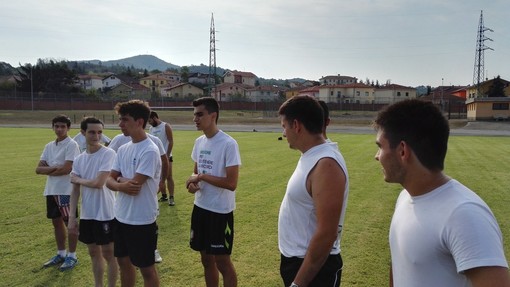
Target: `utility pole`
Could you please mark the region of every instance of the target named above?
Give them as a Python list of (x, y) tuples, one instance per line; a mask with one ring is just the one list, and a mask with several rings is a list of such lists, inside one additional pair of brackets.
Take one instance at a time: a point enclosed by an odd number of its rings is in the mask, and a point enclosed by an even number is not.
[[(215, 36), (215, 29), (213, 13), (212, 14), (211, 19), (210, 34), (209, 67), (209, 72), (207, 80), (208, 80), (208, 95), (212, 97), (216, 98), (215, 88), (217, 75), (216, 72), (216, 59)], [(220, 94), (220, 99), (216, 99), (220, 101), (221, 101), (221, 96)]]
[(483, 19), (483, 9), (480, 15), (477, 37), (477, 44), (476, 48), (474, 68), (473, 79), (473, 86), (476, 86), (476, 93), (475, 97), (480, 97), (482, 96), (480, 84), (481, 82), (485, 81), (484, 72), (484, 51), (488, 49), (495, 50), (485, 45), (485, 40), (494, 41), (486, 36), (485, 38), (484, 32), (488, 31), (493, 32), (493, 30), (484, 26)]

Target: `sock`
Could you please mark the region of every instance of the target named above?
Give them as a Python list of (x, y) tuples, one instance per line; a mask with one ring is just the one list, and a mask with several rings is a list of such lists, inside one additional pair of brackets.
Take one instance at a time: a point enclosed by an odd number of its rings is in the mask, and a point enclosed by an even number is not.
[(70, 252), (66, 255), (69, 257), (76, 259), (77, 257), (76, 252)]
[(67, 254), (66, 250), (59, 250), (58, 249), (57, 254), (62, 257), (66, 257), (66, 252)]

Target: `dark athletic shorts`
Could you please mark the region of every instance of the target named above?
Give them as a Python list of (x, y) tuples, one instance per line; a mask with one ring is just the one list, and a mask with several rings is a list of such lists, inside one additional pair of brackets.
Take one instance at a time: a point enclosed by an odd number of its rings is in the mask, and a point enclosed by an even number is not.
[[(67, 226), (69, 216), (70, 206), (69, 204), (70, 200), (70, 195), (51, 195), (47, 196), (46, 195), (47, 218), (52, 219), (62, 217)], [(78, 218), (78, 210), (76, 210), (76, 218)]]
[[(340, 286), (343, 263), (342, 259), (340, 254), (338, 255), (330, 255), (327, 259), (323, 266), (315, 277), (312, 281), (308, 286), (311, 287), (338, 287)], [(293, 257), (289, 258), (282, 255), (281, 256), (280, 273), (284, 283), (284, 286), (290, 286), (303, 262), (303, 258)]]
[(114, 219), (114, 257), (124, 257), (128, 256), (134, 266), (141, 268), (152, 266), (155, 262), (155, 258), (154, 254), (157, 245), (158, 229), (156, 222), (145, 225), (131, 225), (122, 223)]
[(88, 244), (105, 245), (113, 242), (113, 220), (105, 221), (89, 220), (81, 219), (79, 225), (79, 241)]
[(230, 255), (232, 251), (234, 234), (234, 223), (233, 212), (222, 214), (209, 211), (194, 205), (191, 220), (190, 246), (193, 250), (200, 251), (204, 251), (208, 254), (213, 255)]

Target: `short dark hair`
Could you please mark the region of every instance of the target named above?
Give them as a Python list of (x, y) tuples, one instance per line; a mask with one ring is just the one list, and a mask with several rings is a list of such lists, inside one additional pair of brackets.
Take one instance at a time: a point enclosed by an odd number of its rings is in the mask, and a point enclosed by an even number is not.
[(219, 111), (220, 107), (218, 102), (212, 97), (203, 97), (193, 100), (192, 105), (193, 107), (197, 107), (203, 104), (208, 113), (217, 113), (216, 122), (216, 124), (219, 118)]
[(295, 119), (301, 122), (308, 131), (313, 134), (321, 134), (324, 126), (323, 110), (321, 106), (317, 100), (313, 97), (306, 95), (298, 95), (289, 99), (282, 104), (279, 109), (279, 115), (284, 115), (288, 123), (292, 123)]
[(389, 141), (390, 148), (394, 149), (402, 141), (406, 142), (411, 148), (421, 163), (430, 170), (444, 170), (444, 160), (446, 156), (449, 133), (449, 128), (448, 121), (440, 110), (431, 102), (414, 99), (399, 102), (386, 107), (379, 112), (374, 122), (374, 129), (383, 131), (386, 139)]
[(62, 114), (57, 116), (52, 119), (52, 127), (58, 122), (65, 123), (69, 129), (71, 125), (71, 121), (70, 118), (66, 115)]
[(87, 116), (89, 117), (84, 117), (81, 122), (80, 125), (81, 130), (86, 131), (89, 123), (92, 124), (101, 124), (104, 128), (104, 126), (103, 122), (99, 119), (95, 117), (91, 116)]
[(144, 121), (143, 128), (145, 128), (150, 114), (150, 109), (149, 104), (141, 100), (131, 100), (127, 102), (121, 102), (117, 103), (114, 109), (116, 113), (122, 116), (128, 115), (134, 118), (134, 120), (143, 119)]
[(329, 108), (325, 101), (321, 100), (318, 100), (318, 101), (320, 105), (323, 110), (324, 125), (325, 127), (329, 118)]
[(159, 116), (156, 111), (151, 111), (149, 117), (149, 118), (153, 119), (154, 118), (158, 118), (159, 120)]

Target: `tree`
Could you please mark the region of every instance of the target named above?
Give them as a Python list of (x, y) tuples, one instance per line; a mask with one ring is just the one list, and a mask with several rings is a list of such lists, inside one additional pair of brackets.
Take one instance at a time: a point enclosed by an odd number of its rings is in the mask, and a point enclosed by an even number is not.
[(75, 84), (77, 77), (74, 71), (70, 69), (65, 61), (57, 62), (51, 59), (47, 60), (38, 59), (37, 63), (34, 67), (30, 64), (25, 64), (25, 66), (20, 66), (17, 70), (18, 74), (16, 78), (17, 85), (20, 91), (29, 92), (33, 89), (34, 92), (63, 93), (76, 92), (80, 89)]
[(182, 66), (180, 72), (181, 77), (181, 81), (184, 83), (188, 83), (189, 81), (189, 77), (190, 71), (188, 67), (186, 66)]
[(505, 95), (504, 91), (505, 85), (501, 79), (499, 75), (493, 80), (493, 82), (488, 91), (487, 97), (505, 97)]

